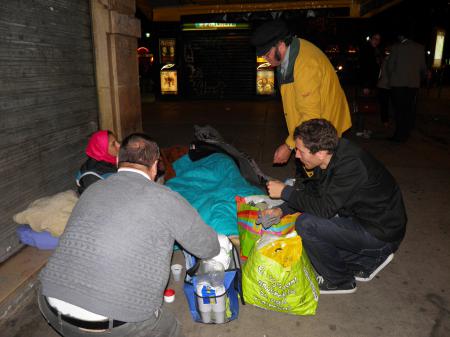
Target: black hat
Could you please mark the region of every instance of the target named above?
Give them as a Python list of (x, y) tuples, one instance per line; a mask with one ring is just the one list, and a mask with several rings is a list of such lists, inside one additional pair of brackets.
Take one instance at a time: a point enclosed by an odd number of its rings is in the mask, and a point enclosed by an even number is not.
[(285, 39), (290, 33), (288, 28), (285, 22), (280, 20), (270, 21), (263, 24), (254, 30), (251, 39), (251, 43), (256, 49), (256, 53), (259, 57), (265, 54), (274, 46), (280, 41)]

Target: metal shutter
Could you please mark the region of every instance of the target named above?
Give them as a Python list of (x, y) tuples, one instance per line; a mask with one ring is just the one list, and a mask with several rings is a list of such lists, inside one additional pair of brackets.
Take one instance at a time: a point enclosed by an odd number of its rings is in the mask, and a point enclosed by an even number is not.
[(256, 76), (256, 58), (254, 50), (249, 43), (250, 35), (250, 30), (238, 31), (205, 31), (183, 32), (183, 52), (182, 73), (184, 94), (187, 98), (231, 99), (250, 98), (255, 96)]
[(0, 1), (0, 207), (0, 261), (5, 260), (21, 247), (15, 235), (16, 224), (11, 220), (14, 214), (26, 208), (29, 203), (38, 198), (50, 195), (74, 187), (74, 176), (84, 157), (83, 150), (90, 133), (97, 129), (98, 115), (91, 35), (91, 25), (89, 1), (57, 0), (39, 1), (31, 0)]

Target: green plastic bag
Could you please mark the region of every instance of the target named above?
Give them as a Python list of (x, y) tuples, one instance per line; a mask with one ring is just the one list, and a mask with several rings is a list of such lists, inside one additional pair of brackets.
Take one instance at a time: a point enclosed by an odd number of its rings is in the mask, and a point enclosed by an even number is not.
[(302, 248), (301, 238), (294, 232), (282, 237), (266, 234), (257, 241), (243, 267), (242, 283), (245, 302), (269, 310), (297, 315), (314, 315), (318, 304), (319, 290), (314, 271), (306, 253)]

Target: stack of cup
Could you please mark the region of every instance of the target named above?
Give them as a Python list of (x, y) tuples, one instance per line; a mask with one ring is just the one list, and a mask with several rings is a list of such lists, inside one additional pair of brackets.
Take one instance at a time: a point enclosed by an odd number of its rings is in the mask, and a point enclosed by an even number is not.
[(219, 324), (221, 323), (225, 323), (226, 300), (225, 286), (220, 286), (215, 288), (216, 297), (215, 298), (215, 303), (212, 304), (213, 320), (214, 322)]
[(203, 323), (211, 323), (211, 314), (212, 308), (210, 298), (210, 289), (211, 289), (209, 285), (204, 283), (199, 283), (201, 284), (197, 284), (197, 286), (196, 291), (198, 296), (197, 299), (198, 306), (201, 318)]
[(182, 265), (178, 264), (173, 264), (171, 267), (171, 269), (174, 281), (178, 282), (179, 281), (180, 281), (182, 269)]

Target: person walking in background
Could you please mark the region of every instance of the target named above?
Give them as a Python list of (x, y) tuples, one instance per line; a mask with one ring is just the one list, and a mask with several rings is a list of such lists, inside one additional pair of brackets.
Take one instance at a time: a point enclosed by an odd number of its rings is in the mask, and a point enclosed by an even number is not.
[(359, 73), (360, 77), (360, 85), (363, 96), (368, 96), (375, 91), (379, 75), (380, 67), (382, 56), (379, 47), (381, 41), (381, 37), (379, 33), (373, 33), (370, 37), (367, 43), (365, 43), (361, 49), (359, 61), (360, 65)]
[(386, 130), (389, 126), (389, 120), (390, 92), (389, 75), (387, 70), (387, 66), (388, 60), (390, 56), (391, 50), (391, 46), (387, 47), (381, 64), (379, 76), (377, 84), (377, 90), (380, 113), (381, 122)]
[(327, 57), (318, 47), (304, 39), (297, 38), (292, 35), (284, 21), (278, 20), (264, 23), (254, 31), (251, 40), (252, 45), (256, 47), (256, 54), (263, 57), (273, 66), (277, 67), (277, 77), (281, 93), (284, 112), (289, 134), (284, 143), (276, 149), (273, 160), (273, 164), (283, 164), (288, 161), (295, 146), (293, 135), (295, 128), (303, 122), (315, 118), (323, 118), (329, 120), (337, 130), (339, 136), (351, 127), (351, 119), (347, 100), (334, 68)]
[(372, 33), (368, 40), (361, 48), (359, 58), (359, 89), (357, 95), (358, 104), (357, 119), (357, 130), (356, 135), (365, 137), (370, 139), (371, 131), (366, 129), (364, 124), (364, 114), (368, 112), (367, 109), (370, 109), (376, 105), (377, 91), (377, 82), (379, 77), (381, 60), (381, 54), (379, 47), (381, 40), (381, 35), (378, 33)]
[(387, 63), (387, 69), (391, 90), (391, 96), (394, 109), (395, 123), (396, 121), (395, 131), (390, 140), (397, 142), (404, 142), (408, 140), (410, 133), (415, 123), (415, 108), (417, 92), (423, 78), (425, 78), (427, 71), (424, 47), (421, 45), (409, 39), (403, 34), (398, 34), (398, 42), (392, 46), (392, 51)]

